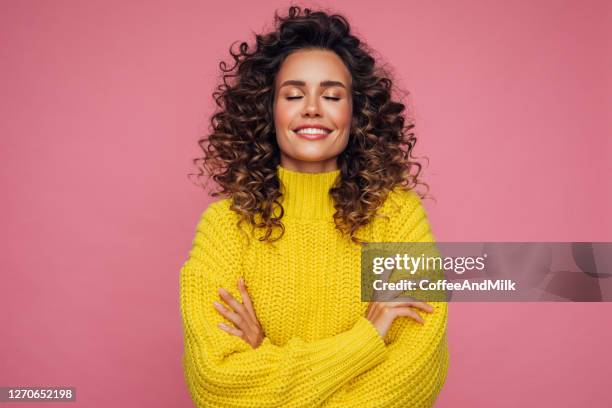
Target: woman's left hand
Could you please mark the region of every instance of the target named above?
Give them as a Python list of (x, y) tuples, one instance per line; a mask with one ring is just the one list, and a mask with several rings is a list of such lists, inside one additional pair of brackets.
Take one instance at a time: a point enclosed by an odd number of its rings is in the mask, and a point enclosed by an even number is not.
[(248, 294), (244, 280), (240, 278), (237, 286), (243, 300), (244, 304), (236, 300), (232, 295), (222, 288), (219, 289), (219, 294), (221, 298), (231, 309), (226, 308), (220, 302), (214, 302), (215, 309), (224, 317), (233, 323), (235, 327), (229, 326), (223, 323), (219, 323), (219, 328), (230, 334), (241, 338), (255, 349), (260, 345), (263, 340), (264, 336), (263, 330), (255, 314), (252, 302)]

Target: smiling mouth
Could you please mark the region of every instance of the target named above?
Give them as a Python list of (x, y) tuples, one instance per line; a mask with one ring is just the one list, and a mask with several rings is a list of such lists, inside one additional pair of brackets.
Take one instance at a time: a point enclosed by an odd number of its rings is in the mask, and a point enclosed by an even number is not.
[(328, 137), (333, 131), (328, 129), (314, 128), (302, 128), (300, 129), (290, 131), (297, 136), (302, 139), (310, 140), (311, 141), (324, 139)]
[(297, 129), (293, 130), (293, 132), (300, 135), (313, 136), (327, 135), (331, 133), (333, 131), (331, 130), (326, 128), (314, 127), (304, 127)]

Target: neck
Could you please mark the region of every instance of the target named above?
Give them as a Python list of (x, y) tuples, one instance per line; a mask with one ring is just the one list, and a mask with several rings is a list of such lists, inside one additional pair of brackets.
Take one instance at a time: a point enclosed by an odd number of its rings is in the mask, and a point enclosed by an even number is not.
[(280, 164), (283, 168), (291, 171), (303, 173), (320, 173), (333, 171), (338, 169), (337, 161), (337, 157), (333, 157), (323, 161), (318, 161), (312, 162), (295, 160), (290, 157), (286, 155), (281, 153), (281, 157)]
[(277, 172), (281, 185), (282, 196), (280, 200), (288, 218), (316, 219), (334, 220), (332, 217), (335, 211), (334, 202), (329, 193), (340, 173), (338, 169), (330, 171), (314, 173), (300, 172), (287, 169), (282, 166), (277, 167)]

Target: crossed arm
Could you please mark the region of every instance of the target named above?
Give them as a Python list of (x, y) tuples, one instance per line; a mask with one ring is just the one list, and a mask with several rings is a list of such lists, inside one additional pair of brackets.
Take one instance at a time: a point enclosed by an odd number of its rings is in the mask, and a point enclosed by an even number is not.
[[(448, 363), (448, 353), (445, 334), (447, 313), (447, 303), (433, 302), (428, 314), (422, 316), (413, 310), (410, 319), (396, 319), (386, 337), (387, 358), (378, 365), (348, 381), (320, 405), (326, 407), (339, 407), (360, 406), (377, 407), (432, 406), (445, 380)], [(228, 307), (217, 303), (217, 312), (232, 323), (219, 328), (234, 336), (240, 338), (255, 349), (260, 345), (265, 335), (257, 318), (245, 284), (241, 277), (236, 287), (244, 304), (233, 297), (228, 291), (220, 290), (219, 295)], [(368, 320), (373, 311), (368, 308)], [(420, 346), (421, 350), (415, 350), (415, 344)], [(423, 307), (416, 302), (413, 307)], [(433, 347), (422, 347), (425, 345), (435, 344)], [(422, 329), (426, 323), (428, 328)]]
[[(412, 319), (396, 319), (383, 340), (376, 327), (364, 316), (359, 317), (352, 329), (332, 337), (307, 343), (296, 337), (281, 347), (274, 345), (264, 334), (256, 318), (246, 287), (228, 288), (228, 282), (237, 282), (240, 266), (236, 264), (241, 248), (228, 248), (213, 237), (223, 236), (224, 231), (217, 221), (218, 215), (213, 209), (205, 213), (198, 227), (190, 257), (181, 270), (181, 308), (185, 333), (184, 363), (186, 380), (193, 400), (199, 406), (267, 407), (290, 406), (315, 406), (338, 407), (363, 406), (381, 407), (400, 406), (431, 406), (444, 382), (448, 363), (446, 333), (447, 303), (432, 303), (434, 312), (422, 315), (423, 325)], [(249, 313), (250, 308), (253, 312), (246, 329), (227, 324), (225, 331), (217, 325), (222, 322), (222, 309), (213, 307), (213, 302), (222, 299), (226, 304), (225, 312), (236, 313), (235, 305), (225, 294), (218, 292), (220, 287), (227, 287), (227, 293)], [(419, 235), (407, 239), (432, 240), (428, 227), (412, 229)]]

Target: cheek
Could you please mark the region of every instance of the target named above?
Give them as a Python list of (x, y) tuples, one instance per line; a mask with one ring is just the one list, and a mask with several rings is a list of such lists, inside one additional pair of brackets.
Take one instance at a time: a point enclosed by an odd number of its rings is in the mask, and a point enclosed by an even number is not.
[(274, 110), (274, 121), (276, 126), (279, 130), (286, 129), (290, 124), (295, 114), (295, 107), (283, 100), (279, 100), (275, 105)]
[(330, 111), (330, 115), (332, 119), (337, 127), (346, 128), (350, 127), (350, 125), (352, 118), (352, 108), (350, 104), (341, 104)]

